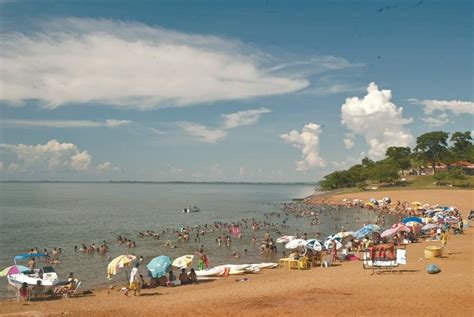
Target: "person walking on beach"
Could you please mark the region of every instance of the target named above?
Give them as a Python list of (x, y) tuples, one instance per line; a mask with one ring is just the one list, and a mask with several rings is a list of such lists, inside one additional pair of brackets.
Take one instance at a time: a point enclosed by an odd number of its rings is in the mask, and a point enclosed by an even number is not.
[(136, 263), (133, 269), (131, 270), (129, 283), (129, 288), (125, 291), (125, 295), (128, 296), (128, 293), (130, 289), (134, 290), (134, 296), (136, 296), (138, 292), (138, 296), (140, 296), (141, 286), (141, 281), (138, 272), (139, 263)]
[(442, 242), (441, 249), (442, 251), (440, 252), (444, 252), (445, 248), (448, 252), (448, 256), (450, 253), (449, 248), (448, 250), (446, 246), (449, 238), (448, 230), (444, 230), (442, 234), (441, 235), (441, 244)]

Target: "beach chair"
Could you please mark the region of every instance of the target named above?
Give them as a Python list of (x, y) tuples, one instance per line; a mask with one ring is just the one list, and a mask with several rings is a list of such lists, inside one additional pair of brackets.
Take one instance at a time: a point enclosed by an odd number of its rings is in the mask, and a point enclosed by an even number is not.
[(65, 298), (69, 298), (74, 296), (78, 294), (78, 290), (81, 285), (81, 281), (77, 281), (75, 284), (75, 288), (70, 290), (61, 295)]
[(298, 261), (298, 266), (297, 264), (298, 270), (305, 269), (309, 269), (310, 267), (310, 263), (307, 256), (303, 256), (305, 257), (301, 257)]

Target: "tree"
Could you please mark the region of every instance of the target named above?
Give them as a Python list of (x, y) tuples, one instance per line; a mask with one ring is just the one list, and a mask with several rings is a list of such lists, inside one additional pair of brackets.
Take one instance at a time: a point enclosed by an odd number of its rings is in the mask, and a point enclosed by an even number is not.
[(454, 168), (450, 168), (448, 172), (448, 178), (452, 180), (452, 184), (454, 187), (456, 179), (457, 180), (464, 180), (466, 179), (466, 175), (465, 177), (464, 173), (461, 168), (455, 167)]
[(433, 173), (436, 173), (436, 164), (441, 160), (447, 156), (448, 152), (447, 146), (447, 142), (449, 135), (448, 133), (441, 131), (435, 131), (433, 132), (425, 133), (417, 138), (416, 141), (417, 144), (414, 150), (417, 156), (424, 161), (431, 163), (433, 169)]
[(471, 159), (474, 146), (471, 141), (473, 141), (470, 130), (465, 132), (454, 132), (450, 139), (453, 144), (450, 149), (453, 157), (455, 161), (463, 160), (467, 160)]
[(399, 171), (398, 167), (393, 164), (393, 163), (386, 161), (381, 161), (376, 163), (374, 167), (371, 168), (370, 178), (375, 181), (379, 182), (388, 183), (393, 182), (400, 179)]
[(411, 160), (410, 162), (411, 149), (408, 147), (389, 147), (386, 152), (385, 156), (394, 163), (402, 172), (410, 168), (411, 168)]

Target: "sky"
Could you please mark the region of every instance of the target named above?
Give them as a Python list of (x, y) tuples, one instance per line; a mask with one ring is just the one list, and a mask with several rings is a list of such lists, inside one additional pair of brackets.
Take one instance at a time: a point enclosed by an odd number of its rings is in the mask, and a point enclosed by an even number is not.
[(472, 1), (271, 1), (138, 1), (41, 1), (1, 0), (0, 5), (0, 180), (127, 181), (315, 182), (332, 171), (350, 167), (366, 156), (376, 160), (383, 158), (388, 146), (414, 146), (418, 135), (439, 129), (448, 132), (474, 130)]

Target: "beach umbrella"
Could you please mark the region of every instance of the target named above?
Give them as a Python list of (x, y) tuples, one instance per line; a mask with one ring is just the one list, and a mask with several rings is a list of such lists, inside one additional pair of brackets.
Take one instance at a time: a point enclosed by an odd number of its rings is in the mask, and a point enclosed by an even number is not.
[(422, 206), (421, 205), (423, 204), (418, 201), (414, 201), (413, 203), (412, 201), (412, 205)]
[(307, 241), (303, 239), (296, 239), (289, 241), (285, 246), (286, 249), (295, 249), (299, 247), (302, 247), (306, 245)]
[(183, 268), (185, 268), (191, 265), (192, 261), (193, 261), (194, 255), (185, 255), (175, 259), (172, 263), (172, 266), (182, 269)]
[(108, 264), (107, 271), (108, 279), (110, 279), (112, 275), (116, 275), (118, 269), (124, 267), (129, 266), (136, 260), (136, 256), (132, 255), (121, 255), (117, 257), (111, 260), (112, 261)]
[(338, 249), (342, 248), (341, 238), (336, 238), (338, 237), (331, 239), (327, 239), (324, 244), (324, 247), (329, 250), (332, 249), (333, 244), (335, 243), (336, 245), (336, 249)]
[(429, 223), (425, 225), (420, 229), (423, 230), (430, 230), (434, 228), (437, 228), (438, 226), (437, 224)]
[(390, 204), (391, 202), (391, 198), (389, 197), (384, 197), (382, 200), (386, 203)]
[(380, 231), (380, 227), (378, 225), (374, 224), (368, 224), (355, 232), (354, 236), (359, 239), (360, 239), (372, 233), (372, 232), (376, 232)]
[(316, 239), (309, 239), (308, 241), (307, 239), (306, 247), (315, 251), (322, 251), (322, 249), (324, 245), (322, 242)]
[(172, 266), (171, 258), (167, 256), (162, 255), (154, 258), (148, 263), (146, 267), (150, 272), (152, 277), (157, 278), (164, 276), (165, 274), (171, 270), (171, 264)]
[(20, 273), (21, 272), (25, 272), (30, 270), (29, 268), (21, 265), (13, 265), (8, 267), (7, 267), (1, 271), (0, 272), (0, 277), (3, 277), (11, 275)]
[(378, 205), (378, 200), (374, 198), (370, 198), (370, 200), (369, 200), (372, 204), (377, 205)]
[(355, 235), (355, 232), (351, 231), (343, 231), (338, 233), (337, 233), (332, 236), (337, 237), (344, 239), (343, 238), (351, 237)]
[(407, 217), (402, 220), (402, 223), (407, 224), (405, 223), (413, 222), (417, 222), (421, 224), (423, 223), (422, 219), (418, 217)]
[(292, 240), (296, 239), (296, 237), (294, 236), (285, 236), (287, 235), (280, 237), (275, 241), (278, 243), (286, 243)]
[(395, 234), (400, 231), (403, 231), (407, 232), (411, 231), (410, 228), (403, 224), (397, 224), (393, 226), (392, 227), (392, 228), (385, 230), (381, 235), (382, 238), (391, 236)]

